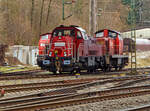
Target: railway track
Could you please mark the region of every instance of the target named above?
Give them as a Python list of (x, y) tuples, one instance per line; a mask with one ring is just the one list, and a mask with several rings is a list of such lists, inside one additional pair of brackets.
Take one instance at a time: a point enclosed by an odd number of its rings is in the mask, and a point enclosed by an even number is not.
[(134, 85), (134, 84), (143, 82), (148, 81), (150, 80), (149, 76), (148, 78), (143, 78), (129, 81), (123, 81), (123, 83), (119, 83), (119, 84), (113, 87), (110, 88), (116, 88), (129, 86)]
[[(0, 106), (1, 110), (8, 111), (15, 111), (28, 110), (26, 111), (34, 110), (45, 109), (47, 108), (52, 109), (64, 107), (69, 106), (84, 104), (96, 102), (99, 102), (108, 100), (112, 100), (116, 99), (125, 98), (150, 94), (150, 85), (146, 85), (148, 86), (143, 86), (131, 87), (121, 88), (101, 91), (93, 92), (78, 94), (72, 94), (68, 96), (69, 95), (59, 96), (61, 97), (46, 96), (35, 98), (21, 99), (16, 101), (12, 100), (8, 102), (0, 102)], [(9, 103), (9, 107), (8, 105)]]
[(34, 70), (36, 69), (32, 70), (22, 71), (15, 72), (3, 73), (1, 73), (0, 76), (12, 76), (23, 75), (36, 73), (41, 72), (45, 72), (45, 71), (38, 69)]
[[(74, 93), (78, 90), (82, 90), (82, 89), (94, 86), (107, 84), (108, 83), (118, 82), (128, 80), (134, 79), (135, 81), (135, 79), (139, 80), (139, 79), (143, 80), (144, 79), (142, 78), (147, 79), (149, 78), (141, 77), (123, 77), (119, 78), (116, 78), (105, 80), (102, 81), (101, 78), (96, 78), (82, 79), (70, 80), (58, 81), (50, 82), (38, 83), (30, 84), (26, 84), (20, 85), (22, 84), (11, 86), (13, 85), (9, 85), (5, 86), (5, 87), (6, 88), (5, 91), (7, 93), (21, 91), (36, 90), (41, 88), (42, 89), (46, 88), (63, 87), (63, 88), (59, 89), (46, 92), (40, 93), (38, 93), (31, 95), (20, 97), (10, 98), (11, 100), (24, 98), (26, 97), (26, 98), (31, 97), (33, 97), (31, 96), (36, 97), (40, 95), (44, 96), (49, 95), (63, 94), (68, 93)], [(68, 87), (67, 85), (71, 86), (69, 88), (65, 88), (64, 87)], [(40, 87), (40, 85), (43, 85), (44, 83), (45, 87), (43, 86)], [(24, 86), (26, 87), (24, 88), (20, 88), (20, 87)], [(0, 88), (4, 88), (4, 87), (4, 86), (0, 86), (2, 87)], [(17, 90), (16, 87), (19, 87)], [(34, 87), (30, 87), (32, 86), (34, 86)], [(35, 87), (36, 85), (38, 87)], [(89, 82), (91, 83), (86, 83)], [(5, 99), (8, 100), (10, 99)], [(28, 85), (29, 87), (27, 87)], [(1, 99), (0, 101), (2, 101)], [(47, 85), (48, 84), (50, 85)], [(16, 88), (13, 88), (14, 87)]]
[(61, 77), (72, 76), (74, 75), (62, 74), (64, 75), (59, 75), (45, 74), (27, 74), (25, 75), (21, 75), (13, 76), (15, 75), (9, 76), (0, 76), (0, 80), (12, 80), (25, 79), (32, 79), (45, 78), (51, 78), (58, 77), (56, 78)]
[[(102, 81), (102, 78), (94, 78), (84, 79), (68, 80), (60, 81), (48, 82), (44, 82), (47, 84), (49, 84), (49, 87), (47, 85), (47, 88), (57, 87), (67, 87), (68, 84), (71, 87), (69, 88), (64, 88), (56, 90), (54, 90), (46, 92), (36, 94), (32, 95), (22, 96), (23, 97), (9, 98), (4, 100), (0, 100), (0, 104), (1, 102), (4, 106), (5, 101), (6, 103), (6, 104), (13, 104), (11, 103), (7, 103), (8, 101), (13, 101), (14, 104), (16, 99), (17, 102), (18, 100), (20, 104), (21, 103), (20, 99), (21, 100), (26, 98), (27, 99), (22, 101), (36, 100), (36, 98), (53, 98), (64, 97), (70, 95), (75, 95), (77, 90), (81, 90), (85, 88), (90, 87), (97, 85), (101, 85), (112, 82), (118, 82), (128, 80), (134, 80), (136, 79), (141, 81), (145, 80), (150, 79), (150, 77), (149, 76), (145, 76), (141, 75), (143, 76), (134, 76), (122, 77), (110, 78)], [(16, 85), (14, 86), (10, 85), (6, 86), (8, 89), (13, 87), (15, 88), (11, 90), (15, 91), (16, 88), (15, 87), (19, 87), (22, 85), (20, 84), (21, 85)], [(24, 84), (24, 86), (29, 87), (36, 85), (36, 83), (34, 84)], [(144, 89), (149, 89), (150, 87), (150, 86), (145, 86)], [(94, 93), (88, 93), (89, 96), (94, 95)], [(37, 84), (38, 86), (44, 83), (38, 83)], [(24, 90), (30, 90), (29, 88), (25, 88)], [(107, 92), (104, 92), (103, 94), (106, 95)], [(35, 89), (39, 89), (36, 87), (32, 88)], [(68, 83), (66, 84), (63, 86), (64, 83)], [(136, 87), (134, 90), (137, 91)], [(22, 90), (24, 89), (22, 88), (21, 88)], [(119, 91), (119, 89), (116, 90)], [(64, 100), (66, 100), (65, 97)], [(86, 83), (89, 82), (91, 83)], [(102, 91), (101, 93), (102, 95)], [(74, 85), (76, 86), (73, 86)], [(40, 87), (39, 88), (40, 90)], [(19, 89), (18, 90), (19, 92)], [(8, 91), (9, 93), (9, 90)]]
[[(26, 79), (31, 79), (46, 78), (51, 78), (66, 77), (70, 77), (68, 76), (72, 77), (70, 76), (74, 77), (76, 75), (71, 75), (65, 74), (59, 75), (45, 74), (30, 74), (28, 75), (27, 73), (26, 75), (22, 75), (12, 76), (0, 76), (0, 80), (11, 80)], [(87, 74), (83, 73), (82, 73), (81, 76), (83, 75), (84, 76), (90, 76), (86, 73)], [(112, 73), (112, 75), (119, 74), (117, 73), (112, 72)], [(103, 77), (103, 79), (106, 79), (110, 77), (108, 77)], [(106, 76), (107, 74), (110, 75), (111, 73), (109, 72), (110, 73), (105, 73)], [(137, 75), (140, 76), (145, 76), (143, 75)], [(93, 75), (95, 75), (94, 73)], [(98, 75), (100, 75), (99, 73)], [(111, 76), (110, 78), (112, 78)]]
[(94, 81), (101, 80), (101, 78), (86, 78), (88, 79), (83, 79), (67, 80), (57, 81), (47, 82), (35, 83), (21, 84), (11, 85), (7, 85), (3, 86), (5, 85), (0, 86), (0, 89), (4, 89), (6, 93), (8, 93), (22, 91), (38, 90), (45, 89), (60, 88), (73, 86), (83, 84)]
[(145, 105), (140, 107), (132, 108), (124, 110), (121, 111), (149, 111), (150, 109), (150, 103), (149, 105)]
[[(40, 73), (42, 72), (46, 72), (42, 70), (30, 70), (28, 71), (12, 72), (10, 73), (0, 74), (0, 80), (10, 80), (25, 79), (31, 79), (36, 78), (34, 79), (39, 78), (49, 78), (58, 77), (56, 78), (60, 77), (75, 76), (72, 74), (68, 74), (70, 73), (66, 74), (65, 73), (63, 74), (54, 74), (56, 75), (52, 74), (43, 74), (45, 73), (41, 74), (37, 74), (40, 72)], [(85, 75), (83, 76), (88, 75), (88, 76), (91, 75), (116, 75), (122, 73), (129, 75), (130, 75), (129, 72), (130, 68), (126, 69), (125, 69), (121, 71), (104, 72), (101, 72), (101, 71), (93, 73), (93, 74), (85, 72), (81, 72), (81, 75)], [(147, 72), (150, 72), (150, 68), (148, 67), (144, 68), (138, 68), (139, 71), (143, 72), (143, 70), (147, 70)]]
[[(122, 77), (120, 78), (114, 78), (103, 80), (105, 79), (99, 78), (94, 78), (84, 79), (70, 80), (60, 81), (39, 83), (32, 84), (28, 84), (16, 85), (14, 86), (24, 86), (26, 87), (18, 88), (10, 88), (11, 86), (13, 87), (12, 85), (10, 86), (5, 86), (8, 87), (5, 91), (6, 93), (22, 91), (36, 90), (41, 89), (39, 90), (44, 89), (61, 88), (63, 89), (53, 90), (47, 93), (49, 95), (61, 94), (68, 93), (73, 93), (77, 91), (78, 90), (79, 90), (90, 87), (100, 85), (105, 85), (103, 84), (118, 82), (123, 81), (130, 80), (134, 78), (134, 80), (136, 79), (140, 80), (139, 79), (143, 80), (148, 79), (150, 79), (150, 77), (148, 78), (142, 77), (138, 78), (140, 77)], [(47, 94), (45, 93), (44, 93), (45, 95)], [(52, 84), (54, 85), (49, 85)], [(2, 85), (1, 87), (3, 87)], [(54, 84), (55, 83), (57, 84)], [(67, 88), (64, 88), (65, 87)]]
[[(61, 103), (62, 100), (66, 100), (64, 102), (66, 105), (63, 105), (64, 107), (70, 105), (71, 105), (71, 101), (79, 101), (84, 99), (82, 98), (85, 97), (86, 97), (87, 101), (90, 101), (89, 98), (96, 98), (92, 96), (102, 96), (102, 95), (97, 94), (99, 93), (93, 94), (96, 92), (89, 93), (85, 93), (89, 95), (87, 96), (86, 96), (83, 94), (81, 95), (77, 94), (77, 90), (82, 90), (82, 89), (98, 85), (101, 85), (112, 82), (117, 82), (134, 79), (135, 81), (124, 82), (124, 83), (117, 86), (115, 87), (122, 87), (134, 84), (137, 82), (141, 82), (150, 79), (150, 76), (148, 75), (137, 75), (139, 76), (134, 76), (116, 77), (111, 77), (95, 78), (91, 78), (96, 80), (90, 80), (86, 82), (76, 82), (74, 83), (69, 80), (65, 81), (59, 81), (59, 83), (56, 83), (56, 81), (52, 82), (47, 82), (47, 86), (45, 83), (45, 86), (39, 86), (40, 84), (38, 83), (37, 87), (35, 82), (35, 84), (22, 84), (25, 86), (13, 85), (8, 85), (5, 87), (5, 91), (9, 93), (10, 92), (24, 91), (40, 89), (57, 88), (61, 88), (63, 89), (54, 90), (46, 92), (36, 94), (32, 95), (28, 95), (20, 97), (13, 98), (9, 98), (5, 100), (0, 100), (0, 107), (2, 103), (3, 104), (11, 104), (13, 103), (9, 103), (11, 99), (12, 102), (15, 103), (15, 101), (19, 101), (18, 102), (21, 106), (17, 106), (17, 104), (12, 104), (15, 106), (4, 108), (1, 110), (15, 111), (20, 110), (24, 110), (19, 108), (25, 107), (25, 110), (28, 110), (28, 106), (31, 107), (31, 106), (35, 107), (31, 110), (38, 109), (44, 109), (48, 107), (43, 106), (40, 108), (36, 106), (38, 104), (39, 106), (48, 104), (50, 103), (45, 102), (49, 98), (51, 102), (49, 102), (52, 104), (56, 102), (55, 100), (59, 100), (57, 101), (60, 102), (60, 105), (64, 103)], [(32, 72), (31, 74), (27, 75), (28, 73), (22, 75), (18, 74), (19, 75), (13, 76), (7, 75), (8, 79), (7, 80), (15, 79), (38, 78), (58, 77), (63, 77), (68, 76), (68, 75), (69, 74), (57, 75), (39, 74), (34, 74), (37, 72)], [(131, 89), (126, 93), (133, 93), (129, 91), (137, 92), (137, 90), (141, 90), (142, 88), (138, 89), (134, 89), (134, 91)], [(23, 104), (21, 105), (21, 100), (23, 100), (27, 102), (29, 104)], [(150, 86), (146, 86), (142, 89), (146, 90), (150, 88)], [(5, 78), (6, 76), (0, 76), (0, 80), (4, 77)], [(70, 104), (67, 105), (67, 104), (66, 101), (70, 101)], [(106, 96), (107, 92), (105, 92), (103, 96)], [(68, 87), (66, 86), (70, 86), (70, 88), (65, 88), (63, 87)], [(62, 106), (56, 105), (56, 107), (60, 107)], [(83, 103), (82, 102), (80, 103), (84, 105), (84, 100)], [(47, 108), (51, 108), (53, 109), (50, 104), (50, 107)], [(107, 96), (109, 96), (112, 94), (108, 94)], [(69, 100), (69, 96), (73, 98), (71, 98)], [(32, 100), (36, 100), (36, 101), (33, 102)], [(80, 79), (76, 80), (79, 81), (80, 81)], [(1, 89), (3, 87), (1, 86), (0, 86)], [(149, 94), (148, 92), (145, 94)], [(116, 94), (114, 95), (118, 95), (120, 94)], [(75, 103), (73, 102), (73, 104), (77, 104)], [(41, 100), (37, 100), (38, 99), (41, 99)], [(39, 102), (44, 101), (41, 103)], [(115, 73), (113, 72), (112, 72), (113, 74)], [(69, 75), (70, 76), (72, 76), (73, 75)], [(2, 80), (6, 80), (4, 79), (2, 79)], [(117, 90), (119, 91), (118, 93), (121, 91)], [(39, 104), (37, 103), (38, 101), (39, 103)], [(89, 103), (87, 102), (85, 102), (85, 103)], [(105, 81), (100, 81), (103, 80)], [(89, 82), (91, 83), (86, 83)], [(21, 88), (24, 87), (26, 88)], [(112, 90), (115, 88), (111, 89)], [(45, 97), (45, 100), (43, 100), (44, 99)]]
[[(31, 96), (40, 95), (54, 95), (58, 94), (73, 93), (77, 91), (77, 90), (81, 90), (87, 88), (99, 85), (103, 85), (109, 83), (113, 83), (129, 80), (135, 79), (133, 80), (138, 80), (142, 81), (150, 79), (150, 77), (144, 76), (139, 76), (141, 77), (137, 76), (138, 77), (134, 76), (136, 77), (126, 77), (114, 78), (103, 80), (105, 79), (99, 78), (90, 78), (82, 79), (68, 80), (58, 81), (48, 82), (36, 83), (20, 84), (16, 85), (12, 85), (0, 86), (0, 89), (4, 89), (6, 94), (8, 93), (15, 92), (25, 91), (38, 90), (47, 89), (51, 89), (51, 90), (51, 91), (40, 93), (33, 95)], [(53, 88), (59, 88), (61, 89), (52, 90)]]

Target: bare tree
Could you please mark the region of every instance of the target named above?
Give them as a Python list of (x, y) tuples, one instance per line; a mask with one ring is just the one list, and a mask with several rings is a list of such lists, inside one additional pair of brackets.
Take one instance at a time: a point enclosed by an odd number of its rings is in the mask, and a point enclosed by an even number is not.
[(40, 24), (39, 28), (40, 26), (39, 32), (39, 36), (41, 33), (42, 21), (43, 17), (42, 19), (43, 15), (43, 11), (44, 3), (45, 0), (42, 0), (42, 3), (40, 16)]

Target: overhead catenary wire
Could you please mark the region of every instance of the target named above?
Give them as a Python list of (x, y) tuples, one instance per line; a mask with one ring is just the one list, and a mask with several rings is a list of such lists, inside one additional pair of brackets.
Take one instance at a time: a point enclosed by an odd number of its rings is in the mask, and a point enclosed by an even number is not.
[[(111, 16), (108, 16), (107, 18), (106, 14), (108, 14), (117, 13), (115, 12), (109, 11), (108, 13), (107, 8), (108, 2), (110, 4), (113, 2), (111, 1), (97, 1), (97, 7), (101, 9), (100, 15), (101, 13), (101, 19), (105, 19), (103, 20), (105, 21), (106, 19), (111, 19)], [(112, 23), (111, 21), (108, 21), (106, 22), (101, 22), (102, 26), (103, 26), (107, 25), (105, 24), (109, 22), (110, 26)], [(96, 24), (98, 24), (97, 28), (99, 28), (96, 30), (100, 30), (98, 29), (101, 28), (99, 24), (99, 22)], [(100, 4), (104, 4), (102, 9), (101, 5), (100, 7), (99, 4)], [(105, 28), (107, 27), (102, 27)], [(99, 19), (98, 21), (100, 21)], [(108, 18), (108, 17), (109, 17), (110, 18)]]
[[(71, 15), (72, 17), (74, 12), (73, 3), (77, 2), (74, 0), (70, 1), (72, 2), (67, 2), (64, 0), (62, 0), (62, 20), (65, 20), (71, 17)], [(70, 15), (66, 16), (65, 15), (65, 5), (71, 5), (70, 10), (71, 11)]]
[(122, 17), (123, 18), (121, 14), (121, 10), (115, 7), (115, 2), (112, 0), (104, 0), (102, 1), (97, 1), (98, 8), (97, 9), (99, 13), (98, 14), (99, 17), (98, 18), (97, 28), (98, 30), (101, 29), (108, 28), (112, 28), (119, 31), (123, 31), (121, 30), (123, 29), (121, 25), (117, 26), (118, 22), (122, 24), (126, 21), (125, 18), (126, 20), (125, 16), (123, 21)]

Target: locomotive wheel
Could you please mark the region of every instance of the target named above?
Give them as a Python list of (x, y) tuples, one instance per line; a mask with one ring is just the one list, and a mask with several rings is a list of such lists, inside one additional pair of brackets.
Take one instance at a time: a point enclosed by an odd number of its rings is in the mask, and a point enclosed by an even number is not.
[(44, 67), (41, 67), (41, 70), (44, 70)]
[(95, 73), (96, 71), (95, 67), (94, 69), (90, 69), (86, 71), (89, 73)]
[(80, 68), (76, 69), (76, 73), (80, 73), (80, 69), (78, 69)]
[(103, 70), (104, 72), (108, 72), (109, 71), (109, 67), (104, 67)]
[(80, 69), (73, 69), (70, 73), (70, 74), (74, 74), (73, 75), (77, 73), (80, 73)]
[(62, 74), (62, 71), (60, 71), (59, 74)]
[(111, 67), (108, 67), (108, 71), (110, 72), (111, 71)]
[(115, 67), (115, 71), (119, 70), (118, 69), (118, 67)]
[(75, 70), (74, 69), (69, 73), (74, 74), (76, 74), (74, 72)]
[(90, 73), (93, 71), (90, 69), (88, 69), (87, 72)]
[(119, 71), (121, 71), (123, 67), (121, 65), (119, 68)]
[(108, 71), (107, 68), (108, 67), (104, 68), (104, 72), (107, 72)]
[(53, 74), (56, 74), (56, 71), (53, 71)]

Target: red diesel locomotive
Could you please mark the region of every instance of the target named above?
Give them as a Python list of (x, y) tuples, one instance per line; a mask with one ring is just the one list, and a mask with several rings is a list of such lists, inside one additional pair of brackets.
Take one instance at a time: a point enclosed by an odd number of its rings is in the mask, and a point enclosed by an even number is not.
[(38, 45), (39, 49), (39, 53), (37, 57), (37, 63), (43, 70), (44, 66), (43, 67), (44, 63), (43, 65), (44, 56), (47, 54), (48, 50), (47, 51), (50, 41), (51, 37), (51, 33), (48, 33), (40, 35), (40, 39)]
[(55, 28), (52, 33), (51, 40), (50, 39), (48, 54), (45, 54), (45, 55), (42, 66), (38, 65), (43, 68), (41, 69), (46, 69), (53, 72), (54, 73), (68, 72), (72, 72), (77, 71), (75, 72), (80, 72), (80, 70), (86, 70), (92, 72), (96, 71), (96, 69), (101, 69), (105, 71), (114, 68), (117, 70), (117, 68), (123, 68), (128, 62), (128, 57), (127, 55), (123, 55), (123, 41), (118, 32), (113, 31), (105, 29), (105, 30), (98, 31), (96, 32), (94, 37), (88, 37), (85, 30), (80, 27), (76, 26), (65, 26), (61, 25), (61, 26)]
[(119, 69), (121, 70), (126, 64), (127, 66), (128, 60), (128, 55), (124, 55), (123, 52), (124, 49), (123, 40), (119, 32), (118, 32), (111, 30), (106, 29), (98, 31), (95, 34), (95, 36), (97, 40), (98, 43), (101, 44), (102, 48), (102, 58), (103, 64), (101, 65), (101, 69), (106, 70), (104, 71), (109, 70), (111, 70), (111, 68), (115, 68), (115, 70)]

